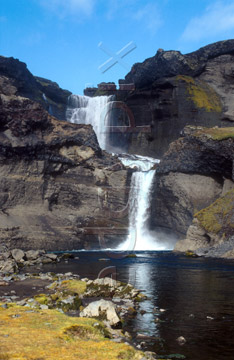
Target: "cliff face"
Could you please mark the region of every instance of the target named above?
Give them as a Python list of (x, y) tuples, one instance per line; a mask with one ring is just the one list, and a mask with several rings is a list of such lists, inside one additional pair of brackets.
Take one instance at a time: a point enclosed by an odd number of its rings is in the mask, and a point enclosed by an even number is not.
[(234, 204), (233, 200), (234, 178), (234, 128), (220, 128), (188, 127), (184, 131), (184, 137), (179, 139), (171, 144), (169, 150), (164, 156), (158, 168), (156, 180), (155, 189), (152, 221), (152, 225), (170, 229), (176, 231), (181, 234), (180, 238), (187, 238), (177, 243), (175, 249), (179, 251), (184, 251), (205, 248), (207, 252), (213, 246), (219, 246), (223, 240), (226, 246), (228, 241), (234, 236)]
[(27, 68), (26, 64), (16, 59), (0, 56), (0, 93), (10, 96), (13, 95), (26, 97), (39, 103), (54, 116), (61, 120), (65, 120), (65, 115), (67, 103), (67, 99), (71, 92), (61, 89), (56, 83), (49, 80), (33, 76)]
[(120, 210), (124, 208), (128, 195), (129, 176), (127, 171), (116, 157), (111, 156), (100, 149), (94, 132), (91, 126), (71, 124), (64, 121), (59, 121), (47, 113), (41, 105), (23, 97), (13, 95), (9, 96), (1, 94), (0, 99), (0, 115), (1, 119), (0, 134), (0, 233), (1, 243), (6, 245), (10, 248), (61, 250), (97, 247), (101, 244), (105, 248), (104, 239), (109, 238), (108, 246), (113, 240), (117, 241), (127, 230), (127, 217)]
[(136, 153), (160, 158), (168, 149), (170, 143), (178, 138), (183, 128), (187, 125), (203, 126), (210, 127), (217, 126), (222, 127), (231, 126), (234, 119), (234, 106), (232, 101), (234, 94), (234, 40), (228, 40), (209, 45), (192, 53), (184, 55), (177, 51), (167, 51), (159, 50), (155, 56), (133, 66), (131, 72), (125, 77), (124, 83), (135, 83), (136, 90), (128, 92), (118, 91), (116, 95), (117, 100), (123, 101), (127, 105), (137, 126), (149, 125), (147, 133), (138, 127), (128, 134), (125, 143), (125, 149), (132, 153)]

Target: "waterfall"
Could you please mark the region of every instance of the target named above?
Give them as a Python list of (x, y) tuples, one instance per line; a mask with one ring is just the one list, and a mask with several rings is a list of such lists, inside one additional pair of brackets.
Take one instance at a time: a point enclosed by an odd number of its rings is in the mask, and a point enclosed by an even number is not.
[(129, 196), (129, 233), (127, 238), (118, 248), (118, 250), (165, 250), (166, 246), (162, 245), (157, 239), (156, 235), (151, 232), (148, 227), (148, 223), (150, 215), (150, 206), (153, 181), (156, 171), (154, 168), (159, 161), (159, 160), (147, 157), (132, 155), (127, 155), (123, 156), (119, 156), (124, 165), (138, 170), (132, 174), (130, 191)]
[(83, 124), (91, 124), (96, 134), (100, 147), (104, 150), (106, 150), (108, 143), (108, 117), (109, 107), (112, 96), (102, 96), (92, 97), (76, 95), (71, 95), (68, 100), (68, 105), (66, 113), (66, 117), (68, 121), (72, 123)]
[[(121, 154), (119, 157), (123, 164), (137, 170), (132, 174), (128, 205), (129, 209), (129, 233), (126, 239), (119, 246), (116, 250), (164, 250), (168, 247), (160, 242), (155, 233), (149, 230), (148, 225), (150, 214), (150, 208), (153, 180), (156, 172), (155, 167), (159, 160), (148, 157), (125, 154)], [(68, 122), (80, 124), (92, 124), (101, 148), (106, 150), (108, 146), (108, 129), (112, 106), (112, 96), (105, 96), (93, 97), (74, 95), (70, 95), (66, 115)]]

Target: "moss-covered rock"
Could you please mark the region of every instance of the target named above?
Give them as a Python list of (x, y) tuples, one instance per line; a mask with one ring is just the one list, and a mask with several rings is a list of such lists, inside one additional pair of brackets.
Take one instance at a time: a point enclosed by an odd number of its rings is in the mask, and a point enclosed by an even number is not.
[(195, 214), (193, 221), (188, 230), (185, 239), (178, 242), (175, 247), (175, 251), (186, 252), (186, 256), (203, 255), (213, 257), (217, 257), (234, 258), (234, 188), (227, 192), (209, 206)]
[[(208, 138), (209, 139), (216, 140), (220, 140), (220, 141), (228, 139), (233, 139), (234, 137), (234, 127), (218, 128), (220, 127), (209, 128), (199, 127), (195, 128), (195, 126), (194, 129), (193, 136), (200, 137), (204, 136)], [(189, 127), (192, 129), (194, 127)]]
[(51, 309), (57, 309), (55, 308), (62, 309), (65, 313), (75, 309), (77, 312), (82, 304), (80, 297), (86, 290), (86, 284), (85, 282), (73, 279), (74, 280), (63, 280), (62, 282), (58, 281), (53, 282), (49, 287), (50, 290), (55, 291), (51, 294), (40, 294), (35, 296), (34, 299), (38, 305), (47, 305)]
[(221, 112), (222, 110), (222, 105), (220, 99), (220, 98), (213, 88), (203, 81), (199, 80), (195, 80), (194, 78), (187, 76), (183, 75), (179, 75), (176, 77), (178, 81), (184, 81), (186, 84), (188, 95), (188, 96), (194, 103), (197, 108), (205, 109), (208, 112)]
[(200, 224), (207, 232), (207, 233), (211, 233), (217, 235), (221, 237), (227, 238), (234, 234), (234, 189), (232, 189), (223, 196), (221, 197), (208, 207), (198, 212), (195, 216), (198, 220)]

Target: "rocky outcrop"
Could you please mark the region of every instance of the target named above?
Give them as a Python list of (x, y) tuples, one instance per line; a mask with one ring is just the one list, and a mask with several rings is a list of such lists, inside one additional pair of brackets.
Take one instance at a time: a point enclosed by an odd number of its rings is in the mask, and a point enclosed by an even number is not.
[(152, 85), (158, 79), (166, 77), (172, 77), (179, 74), (193, 77), (198, 76), (204, 71), (209, 61), (220, 56), (228, 54), (234, 54), (234, 40), (227, 40), (211, 44), (201, 48), (197, 51), (184, 55), (177, 51), (165, 51), (162, 49), (158, 50), (155, 56), (147, 59), (142, 63), (138, 63), (133, 66), (129, 74), (126, 75), (125, 79), (125, 83), (134, 83), (139, 88), (140, 88)]
[[(197, 214), (196, 219), (202, 218), (203, 209), (209, 206), (221, 196), (230, 197), (229, 191), (234, 188), (234, 168), (233, 164), (234, 156), (234, 128), (219, 128), (187, 127), (184, 131), (184, 137), (179, 139), (171, 144), (169, 150), (164, 156), (157, 169), (157, 173), (152, 208), (152, 226), (157, 226), (176, 231), (181, 234), (180, 237), (184, 238), (189, 226), (191, 225), (194, 215)], [(196, 234), (204, 235), (203, 240), (208, 240), (207, 231), (203, 228), (199, 227)], [(194, 226), (196, 227), (197, 223), (190, 228), (190, 236), (194, 231)], [(227, 210), (228, 216), (232, 216), (232, 208)], [(188, 248), (193, 250), (192, 245)], [(212, 224), (213, 222), (215, 217), (212, 217)], [(189, 236), (192, 242), (193, 237)], [(221, 228), (226, 228), (221, 225)]]
[(0, 93), (9, 96), (15, 95), (19, 96), (26, 97), (39, 103), (54, 116), (62, 120), (66, 119), (65, 112), (66, 114), (67, 99), (71, 93), (69, 91), (61, 89), (56, 83), (46, 79), (38, 77), (34, 77), (28, 69), (25, 63), (11, 57), (9, 58), (0, 56)]
[(234, 40), (228, 40), (209, 45), (192, 53), (184, 55), (177, 51), (167, 51), (159, 50), (155, 56), (135, 65), (125, 79), (125, 83), (134, 83), (136, 90), (130, 91), (117, 91), (116, 100), (121, 101), (127, 106), (127, 112), (122, 105), (122, 113), (126, 113), (131, 124), (127, 133), (115, 135), (111, 140), (114, 145), (122, 144), (127, 152), (160, 158), (168, 149), (170, 143), (178, 138), (183, 128), (188, 125), (212, 127), (217, 126), (222, 127), (231, 126), (234, 119), (234, 106), (232, 101), (234, 93)]
[(199, 255), (211, 256), (229, 258), (234, 258), (234, 186), (233, 184), (232, 189), (219, 198), (208, 207), (199, 211), (194, 216), (193, 222), (188, 229), (185, 240), (182, 240), (177, 243), (175, 247), (175, 251), (192, 251)]
[(18, 248), (25, 250), (37, 249), (54, 250), (60, 250), (99, 247), (105, 247), (113, 241), (117, 241), (127, 230), (127, 217), (121, 211), (127, 203), (130, 174), (117, 158), (101, 151), (95, 134), (91, 126), (71, 124), (64, 121), (59, 121), (47, 113), (42, 106), (27, 98), (16, 96), (0, 95), (0, 115), (1, 119), (0, 134), (0, 230), (1, 244), (7, 245), (9, 249)]

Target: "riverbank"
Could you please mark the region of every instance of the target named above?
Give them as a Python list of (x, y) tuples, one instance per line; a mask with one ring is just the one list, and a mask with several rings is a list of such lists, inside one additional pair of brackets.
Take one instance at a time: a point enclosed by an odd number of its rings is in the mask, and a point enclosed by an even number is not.
[(79, 275), (70, 273), (56, 274), (50, 272), (34, 274), (25, 273), (15, 274), (1, 274), (0, 279), (0, 349), (0, 359), (103, 359), (134, 359), (138, 360), (156, 359), (153, 353), (140, 351), (132, 346), (132, 342), (130, 334), (123, 330), (124, 319), (128, 316), (136, 313), (139, 301), (144, 300), (144, 296), (130, 284), (126, 284), (107, 278), (92, 280), (85, 278), (79, 280)]
[[(113, 331), (121, 330), (130, 334), (132, 338), (122, 339), (120, 344), (127, 342), (136, 350), (151, 351), (157, 354), (156, 358), (163, 359), (212, 360), (218, 358), (232, 360), (234, 349), (232, 338), (234, 324), (233, 276), (234, 272), (233, 261), (225, 259), (216, 259), (200, 257), (186, 257), (169, 251), (145, 252), (136, 252), (134, 257), (115, 258), (111, 252), (90, 252), (82, 251), (73, 253), (74, 258), (48, 264), (25, 267), (17, 274), (12, 274), (7, 277), (2, 277), (1, 281), (8, 281), (11, 285), (0, 286), (1, 296), (12, 297), (11, 302), (15, 303), (26, 298), (35, 305), (37, 300), (41, 301), (40, 307), (54, 307), (50, 309), (36, 309), (29, 307), (26, 302), (23, 307), (28, 315), (35, 314), (30, 311), (43, 312), (57, 311), (62, 315), (57, 298), (51, 301), (50, 296), (60, 289), (50, 289), (46, 287), (56, 281), (56, 276), (61, 276), (61, 282), (74, 279), (79, 281), (84, 278), (92, 280), (90, 284), (107, 271), (113, 270), (113, 274), (120, 283), (130, 283), (148, 298), (143, 301), (133, 304), (136, 311), (130, 309), (124, 316), (118, 308), (124, 304), (115, 301), (119, 296), (110, 296), (109, 298), (97, 293), (92, 298), (80, 294), (83, 308), (87, 307), (91, 303), (101, 299), (113, 302), (117, 309), (117, 315), (123, 319), (122, 328), (114, 328)], [(62, 314), (65, 316), (81, 319), (77, 310), (69, 309), (70, 315)], [(181, 345), (177, 341), (182, 335), (187, 341)], [(117, 338), (104, 340), (116, 343), (116, 339), (121, 335), (116, 333)], [(12, 325), (21, 318), (10, 318)], [(1, 298), (1, 306), (8, 302)], [(16, 277), (21, 277), (20, 281), (13, 280)], [(0, 342), (6, 338), (0, 336)], [(63, 332), (60, 328), (58, 337)], [(30, 332), (30, 326), (25, 323)], [(8, 342), (14, 339), (9, 337)], [(47, 295), (41, 297), (41, 293)], [(15, 315), (21, 314), (15, 311)], [(42, 354), (37, 358), (43, 358)], [(89, 340), (85, 340), (88, 345)]]

